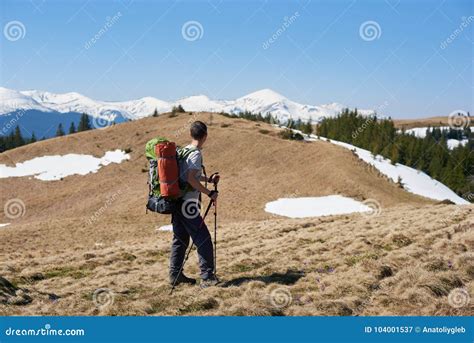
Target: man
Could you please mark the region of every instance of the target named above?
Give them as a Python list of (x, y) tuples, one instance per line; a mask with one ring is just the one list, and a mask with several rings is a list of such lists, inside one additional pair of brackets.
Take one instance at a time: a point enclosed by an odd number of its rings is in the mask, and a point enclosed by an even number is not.
[(198, 205), (200, 193), (205, 193), (214, 203), (217, 199), (218, 193), (208, 189), (201, 184), (202, 181), (218, 183), (219, 179), (218, 175), (206, 180), (206, 176), (202, 175), (202, 155), (201, 150), (207, 138), (207, 127), (202, 121), (195, 121), (190, 128), (190, 133), (192, 140), (190, 144), (183, 149), (191, 150), (186, 158), (181, 159), (179, 163), (180, 177), (180, 182), (187, 182), (189, 191), (184, 196), (178, 205), (176, 211), (172, 214), (173, 237), (170, 260), (170, 283), (172, 284), (176, 281), (176, 285), (182, 283), (195, 284), (196, 280), (185, 276), (183, 272), (179, 273), (184, 260), (189, 243), (190, 236), (197, 248), (202, 281), (200, 285), (204, 288), (215, 285), (219, 282), (214, 274), (214, 258), (213, 247), (211, 237), (207, 227), (199, 213)]

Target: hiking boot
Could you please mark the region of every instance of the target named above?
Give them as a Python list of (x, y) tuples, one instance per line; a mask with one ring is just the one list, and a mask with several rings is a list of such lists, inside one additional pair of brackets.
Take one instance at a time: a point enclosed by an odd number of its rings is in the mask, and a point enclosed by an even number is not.
[[(173, 284), (178, 285), (182, 283), (193, 285), (197, 284), (196, 283), (196, 279), (190, 278), (181, 273), (178, 277), (177, 280), (176, 277), (176, 275), (170, 275), (170, 285), (174, 286), (173, 285)], [(176, 279), (176, 281), (175, 283), (175, 279)]]
[(205, 288), (216, 286), (219, 282), (219, 281), (216, 276), (212, 276), (212, 277), (205, 279), (202, 280), (200, 284), (200, 287), (204, 289)]

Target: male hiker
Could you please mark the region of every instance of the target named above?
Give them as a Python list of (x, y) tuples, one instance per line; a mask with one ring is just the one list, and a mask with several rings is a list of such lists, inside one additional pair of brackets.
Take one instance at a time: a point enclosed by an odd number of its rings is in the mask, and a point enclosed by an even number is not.
[[(200, 285), (204, 288), (215, 285), (219, 282), (214, 274), (214, 260), (213, 247), (211, 237), (207, 227), (199, 213), (198, 204), (200, 192), (210, 197), (211, 201), (216, 201), (218, 196), (217, 192), (209, 190), (201, 184), (201, 181), (212, 182), (216, 184), (220, 181), (218, 175), (208, 179), (202, 173), (202, 158), (201, 149), (207, 138), (207, 127), (202, 121), (196, 121), (190, 126), (191, 143), (184, 148), (192, 150), (188, 156), (179, 161), (180, 178), (182, 182), (188, 182), (190, 190), (186, 193), (178, 205), (176, 210), (172, 215), (172, 223), (174, 235), (171, 248), (170, 265), (170, 283), (174, 284), (184, 283), (195, 284), (196, 280), (185, 276), (183, 272), (179, 273), (184, 260), (190, 237), (193, 241), (197, 248), (202, 281)], [(190, 204), (195, 208), (188, 209)]]

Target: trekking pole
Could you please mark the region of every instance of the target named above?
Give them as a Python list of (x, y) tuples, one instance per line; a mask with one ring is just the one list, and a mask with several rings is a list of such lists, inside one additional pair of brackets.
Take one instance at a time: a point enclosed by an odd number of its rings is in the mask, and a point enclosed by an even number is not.
[[(184, 266), (189, 257), (191, 251), (194, 245), (194, 241), (193, 241), (190, 247), (187, 252), (187, 253), (178, 273), (175, 277), (171, 290), (169, 294), (171, 295), (173, 292), (176, 286), (176, 281), (177, 283), (178, 278), (182, 272), (184, 268)], [(201, 229), (201, 228), (204, 223), (206, 217), (213, 203), (213, 201), (211, 200), (207, 208), (203, 217), (200, 225), (198, 230)]]
[[(213, 202), (214, 204), (214, 270), (213, 272), (217, 279), (216, 273), (217, 269), (217, 202)], [(210, 176), (211, 181), (215, 176), (220, 175), (217, 171)], [(217, 185), (218, 184), (214, 182), (214, 191), (218, 193)]]
[[(214, 275), (217, 279), (217, 201), (215, 201), (214, 204)], [(214, 189), (217, 193), (217, 185), (218, 184), (214, 183)]]

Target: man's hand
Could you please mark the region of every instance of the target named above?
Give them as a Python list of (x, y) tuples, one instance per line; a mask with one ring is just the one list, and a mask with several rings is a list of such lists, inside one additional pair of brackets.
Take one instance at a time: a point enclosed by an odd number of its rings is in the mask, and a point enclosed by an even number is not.
[(214, 174), (213, 176), (212, 174), (208, 181), (211, 183), (214, 183), (216, 185), (218, 184), (220, 179), (220, 175), (218, 174)]
[(214, 191), (210, 191), (208, 195), (213, 202), (216, 202), (218, 196), (218, 192), (213, 190)]

